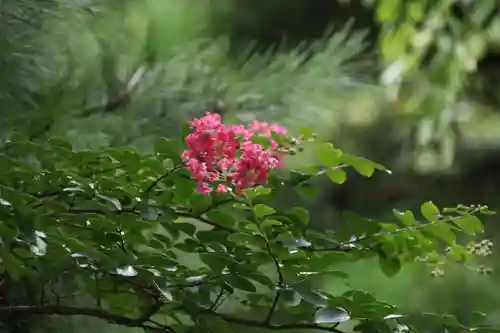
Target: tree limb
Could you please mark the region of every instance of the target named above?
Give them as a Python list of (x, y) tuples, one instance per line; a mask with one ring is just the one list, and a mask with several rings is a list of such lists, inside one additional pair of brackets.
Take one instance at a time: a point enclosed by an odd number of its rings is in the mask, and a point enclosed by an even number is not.
[(227, 315), (206, 310), (205, 313), (211, 315), (217, 316), (227, 322), (243, 326), (266, 329), (271, 330), (303, 330), (307, 329), (327, 332), (340, 333), (345, 333), (335, 327), (320, 326), (316, 324), (310, 323), (300, 323), (284, 324), (278, 325), (270, 323), (266, 321), (263, 322), (250, 320), (241, 318), (232, 317)]
[(78, 316), (78, 315), (92, 317), (104, 320), (108, 322), (123, 326), (129, 327), (152, 328), (145, 324), (145, 320), (142, 318), (133, 318), (112, 313), (101, 309), (93, 308), (84, 308), (68, 306), (51, 305), (41, 306), (20, 305), (16, 306), (8, 306), (0, 307), (0, 313), (22, 314), (29, 315), (55, 315)]
[[(161, 325), (143, 316), (136, 318), (115, 314), (102, 309), (88, 308), (84, 308), (69, 306), (57, 306), (52, 305), (40, 306), (19, 305), (17, 306), (6, 306), (0, 307), (0, 313), (20, 314), (29, 315), (54, 315), (77, 316), (86, 316), (101, 319), (114, 324), (122, 326), (140, 328), (158, 331), (173, 332), (171, 328), (165, 325)], [(269, 323), (256, 321), (233, 317), (227, 315), (214, 312), (208, 309), (199, 309), (201, 313), (217, 316), (227, 322), (248, 327), (261, 328), (272, 330), (292, 330), (307, 329), (337, 333), (344, 333), (336, 328), (307, 323), (300, 323), (276, 325)], [(148, 324), (151, 321), (154, 325)]]

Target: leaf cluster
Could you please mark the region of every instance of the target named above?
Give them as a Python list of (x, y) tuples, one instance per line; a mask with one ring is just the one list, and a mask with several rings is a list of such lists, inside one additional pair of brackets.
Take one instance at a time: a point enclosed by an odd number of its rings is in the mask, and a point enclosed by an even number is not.
[[(300, 195), (309, 197), (315, 193), (310, 181), (317, 177), (324, 177), (340, 185), (346, 180), (345, 168), (351, 168), (368, 178), (376, 171), (388, 171), (382, 165), (341, 151), (329, 143), (313, 142), (317, 164), (273, 175), (267, 185), (248, 189), (240, 197), (230, 193), (205, 196), (195, 192), (196, 186), (179, 159), (183, 141), (163, 138), (157, 139), (153, 154), (144, 154), (129, 148), (74, 152), (69, 142), (54, 137), (46, 143), (14, 142), (0, 158), (0, 220), (2, 275), (11, 279), (36, 278), (44, 292), (38, 302), (27, 304), (13, 303), (0, 307), (0, 312), (18, 315), (87, 315), (120, 325), (169, 332), (186, 332), (196, 327), (214, 331), (232, 331), (239, 325), (279, 330), (310, 329), (339, 332), (341, 323), (356, 322), (361, 326), (375, 324), (389, 330), (406, 319), (393, 306), (362, 290), (351, 290), (338, 296), (314, 287), (313, 281), (325, 275), (348, 281), (342, 265), (378, 256), (381, 270), (388, 276), (394, 276), (405, 263), (420, 257), (439, 256), (444, 246), (450, 247), (456, 260), (466, 260), (466, 248), (458, 241), (465, 236), (473, 237), (484, 230), (477, 215), (493, 213), (483, 206), (461, 206), (451, 210), (440, 210), (432, 202), (423, 203), (419, 218), (409, 211), (394, 211), (395, 221), (376, 221), (351, 213), (344, 215), (350, 230), (347, 236), (333, 232), (319, 233), (308, 228), (310, 217), (307, 208), (295, 206), (282, 210), (275, 203), (275, 189), (288, 182)], [(77, 307), (75, 301), (82, 290), (92, 297), (91, 306)], [(53, 285), (65, 284), (66, 296), (50, 291)], [(244, 312), (253, 311), (255, 319), (235, 315), (235, 308)], [(310, 130), (302, 130), (300, 139), (311, 140), (315, 137)], [(440, 325), (449, 326), (454, 322), (447, 317), (441, 317)]]

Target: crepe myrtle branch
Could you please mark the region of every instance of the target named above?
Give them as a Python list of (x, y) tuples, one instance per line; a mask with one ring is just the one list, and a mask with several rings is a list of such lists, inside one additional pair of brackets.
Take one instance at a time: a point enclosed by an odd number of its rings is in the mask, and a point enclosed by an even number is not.
[(155, 179), (145, 190), (144, 192), (145, 196), (148, 196), (149, 194), (162, 180), (166, 178), (173, 173), (178, 170), (183, 166), (181, 165), (176, 165), (173, 169), (169, 170), (160, 176)]
[[(148, 324), (149, 318), (140, 317), (136, 318), (115, 314), (105, 310), (96, 308), (86, 308), (69, 306), (55, 305), (34, 306), (28, 305), (19, 305), (15, 306), (6, 306), (0, 307), (0, 314), (28, 315), (51, 315), (74, 316), (86, 316), (101, 319), (114, 324), (122, 326), (150, 329), (158, 329), (158, 327)], [(165, 327), (167, 332), (170, 328)]]
[(270, 330), (282, 331), (293, 330), (313, 330), (326, 332), (341, 333), (345, 333), (337, 328), (338, 325), (330, 326), (322, 326), (317, 324), (311, 323), (300, 323), (278, 324), (273, 324), (267, 321), (268, 320), (262, 321), (251, 320), (235, 317), (220, 313), (214, 312), (208, 309), (207, 309), (202, 312), (207, 315), (212, 315), (217, 317), (229, 323), (235, 324), (237, 325), (255, 328), (260, 328)]
[[(125, 208), (121, 210), (111, 210), (107, 212), (103, 210), (90, 208), (91, 209), (83, 208), (71, 208), (68, 213), (73, 214), (95, 214), (99, 215), (118, 214), (116, 215), (129, 213), (127, 214), (141, 215), (140, 211), (132, 209), (127, 209)], [(231, 228), (220, 225), (213, 221), (209, 219), (199, 215), (187, 212), (177, 211), (173, 213), (179, 217), (183, 217), (192, 218), (197, 220), (203, 223), (211, 226), (217, 229), (222, 230), (229, 232), (235, 232), (235, 230)], [(65, 213), (55, 213), (51, 215), (62, 215)]]
[(284, 277), (283, 272), (282, 272), (280, 263), (277, 258), (272, 251), (269, 241), (268, 242), (266, 238), (266, 246), (268, 253), (271, 257), (275, 266), (276, 270), (276, 273), (278, 277), (277, 288), (275, 296), (273, 302), (266, 318), (266, 323), (271, 323), (272, 319), (280, 298), (281, 296), (282, 290), (284, 283)]
[(210, 308), (211, 311), (216, 311), (218, 307), (220, 307), (224, 302), (224, 298), (225, 290), (224, 288), (220, 288), (219, 292), (215, 299)]
[[(154, 321), (148, 317), (143, 316), (136, 318), (115, 314), (102, 309), (67, 306), (48, 305), (44, 306), (18, 305), (16, 306), (0, 307), (0, 314), (31, 315), (87, 316), (100, 319), (121, 326), (133, 328), (140, 328), (149, 330), (162, 331), (170, 333), (174, 332), (172, 328)], [(189, 314), (203, 314), (216, 316), (228, 323), (249, 327), (283, 331), (292, 330), (301, 330), (308, 329), (326, 332), (341, 333), (345, 333), (332, 326), (328, 327), (310, 323), (297, 323), (277, 325), (266, 322), (238, 318), (215, 312), (209, 309), (199, 309), (196, 312), (190, 311)]]
[[(417, 224), (417, 225), (400, 228), (393, 231), (380, 232), (359, 237), (353, 239), (339, 244), (332, 247), (319, 248), (309, 247), (303, 249), (310, 252), (335, 252), (368, 251), (377, 250), (378, 246), (376, 241), (382, 237), (396, 235), (405, 232), (418, 231), (440, 223), (450, 223), (454, 224), (455, 228), (460, 230), (461, 229), (455, 226), (455, 220), (480, 212), (480, 208), (476, 208), (465, 214), (454, 217), (449, 216), (432, 222)], [(361, 247), (357, 247), (362, 243), (368, 241), (372, 243)]]

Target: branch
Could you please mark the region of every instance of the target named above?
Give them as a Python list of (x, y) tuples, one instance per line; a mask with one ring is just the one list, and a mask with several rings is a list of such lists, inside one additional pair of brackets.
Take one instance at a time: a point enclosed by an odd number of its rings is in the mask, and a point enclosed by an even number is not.
[(149, 195), (150, 192), (164, 179), (177, 170), (181, 168), (181, 165), (178, 165), (173, 168), (173, 169), (166, 172), (162, 175), (159, 177), (148, 186), (144, 192), (145, 197), (146, 196)]
[(210, 308), (211, 311), (216, 311), (217, 309), (224, 301), (223, 299), (225, 292), (224, 288), (221, 287), (219, 292)]
[(227, 315), (206, 310), (205, 313), (213, 315), (218, 317), (229, 323), (250, 327), (257, 328), (261, 328), (271, 330), (301, 330), (308, 329), (327, 332), (340, 333), (345, 333), (335, 327), (331, 327), (321, 326), (316, 324), (304, 323), (284, 324), (280, 325), (276, 325), (266, 322), (262, 322), (232, 317)]
[[(141, 215), (141, 212), (132, 208), (125, 208), (121, 210), (111, 210), (108, 212), (99, 209), (89, 208), (72, 208), (67, 212), (70, 214), (92, 214), (103, 215), (114, 214), (118, 215), (123, 214), (133, 214), (139, 216)], [(192, 218), (211, 226), (215, 228), (229, 232), (235, 232), (235, 230), (231, 228), (220, 225), (206, 218), (191, 213), (178, 211), (174, 210), (174, 214), (180, 217), (185, 217)], [(49, 215), (61, 215), (65, 213), (52, 213)]]
[(175, 214), (181, 217), (185, 217), (192, 218), (218, 229), (233, 233), (234, 232), (236, 232), (236, 230), (232, 228), (219, 225), (219, 224), (201, 216), (187, 212), (182, 212), (176, 211)]
[[(157, 323), (148, 318), (141, 317), (137, 318), (133, 318), (121, 315), (114, 314), (105, 310), (90, 308), (83, 308), (68, 306), (40, 306), (20, 305), (18, 306), (6, 306), (0, 307), (0, 313), (13, 314), (38, 315), (55, 315), (78, 316), (86, 316), (101, 319), (114, 324), (121, 326), (157, 330), (163, 330), (167, 332), (174, 332), (170, 327)], [(237, 318), (214, 312), (209, 309), (199, 309), (203, 313), (216, 316), (229, 323), (250, 327), (267, 329), (272, 330), (292, 330), (307, 329), (337, 333), (345, 333), (335, 328), (316, 325), (317, 324), (302, 323), (275, 325), (269, 323)], [(154, 326), (145, 323), (150, 321)]]
[(20, 305), (16, 306), (6, 306), (0, 307), (0, 313), (4, 313), (32, 315), (55, 315), (78, 316), (78, 315), (98, 318), (121, 326), (143, 328), (157, 329), (157, 327), (147, 325), (145, 322), (150, 318), (135, 318), (114, 314), (104, 310), (91, 308), (83, 308), (68, 306), (41, 306)]
[[(278, 258), (274, 254), (271, 248), (270, 242), (265, 234), (261, 229), (259, 221), (261, 219), (253, 213), (256, 222), (257, 222), (262, 235), (265, 239), (266, 249), (269, 255), (272, 259), (276, 269), (276, 273), (278, 277), (277, 286), (277, 290), (271, 307), (266, 318), (265, 323), (270, 324), (280, 298), (282, 289), (284, 286), (284, 276)], [(248, 200), (249, 205), (253, 212), (253, 206), (252, 201)]]
[(268, 314), (266, 318), (266, 323), (270, 323), (272, 319), (272, 317), (276, 309), (278, 303), (281, 296), (281, 291), (283, 287), (284, 281), (284, 276), (279, 262), (275, 255), (273, 253), (268, 240), (266, 239), (266, 248), (274, 263), (278, 277), (278, 284), (277, 282), (278, 289), (274, 298), (273, 303)]
[(375, 244), (371, 243), (361, 248), (355, 248), (360, 243), (368, 240), (375, 240), (380, 237), (396, 235), (403, 232), (419, 231), (427, 228), (427, 227), (441, 223), (453, 223), (455, 227), (461, 230), (458, 226), (455, 225), (454, 221), (465, 216), (473, 215), (481, 211), (479, 207), (470, 211), (466, 214), (454, 217), (452, 216), (447, 216), (441, 219), (427, 223), (422, 223), (415, 225), (396, 229), (395, 231), (380, 232), (360, 237), (344, 242), (332, 247), (320, 248), (309, 247), (302, 250), (313, 252), (349, 252), (354, 250), (357, 251), (370, 251), (375, 249)]
[(200, 213), (199, 215), (202, 215), (207, 213), (215, 209), (228, 203), (235, 202), (239, 202), (234, 198), (230, 198), (228, 199), (222, 200), (213, 204), (201, 212)]

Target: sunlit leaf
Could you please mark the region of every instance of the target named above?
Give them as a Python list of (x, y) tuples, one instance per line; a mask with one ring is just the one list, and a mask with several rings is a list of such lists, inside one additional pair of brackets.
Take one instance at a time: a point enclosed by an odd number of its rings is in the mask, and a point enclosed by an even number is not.
[(371, 177), (376, 170), (385, 171), (388, 170), (383, 166), (379, 164), (364, 158), (351, 155), (345, 153), (342, 157), (342, 162), (353, 167), (357, 172), (366, 177)]
[(338, 165), (342, 156), (342, 152), (339, 150), (334, 148), (331, 143), (319, 143), (316, 148), (316, 158), (327, 167), (333, 167)]
[(454, 219), (453, 218), (453, 223), (457, 225), (459, 227), (465, 232), (471, 235), (475, 235), (477, 233), (482, 233), (484, 230), (483, 226), (480, 220), (475, 216), (471, 215), (467, 215), (465, 216), (461, 216)]
[(430, 222), (435, 222), (439, 217), (440, 212), (438, 208), (430, 201), (427, 202), (421, 205), (421, 212), (424, 217)]
[(330, 180), (335, 183), (339, 184), (343, 184), (347, 179), (347, 175), (345, 171), (341, 169), (335, 169), (327, 172), (327, 175)]
[(277, 220), (267, 219), (263, 221), (261, 225), (262, 228), (269, 228), (275, 226), (279, 226), (283, 224), (279, 221)]
[(407, 210), (407, 211), (402, 212), (395, 209), (393, 211), (394, 216), (400, 221), (402, 222), (404, 226), (412, 226), (416, 224), (417, 222), (412, 212)]
[(122, 206), (119, 200), (116, 198), (111, 197), (99, 194), (96, 196), (104, 200), (110, 202), (118, 211), (122, 210)]
[(317, 311), (314, 318), (314, 321), (319, 324), (334, 323), (341, 323), (350, 320), (350, 316), (348, 312), (344, 310), (339, 308), (335, 309), (329, 308), (324, 308)]

